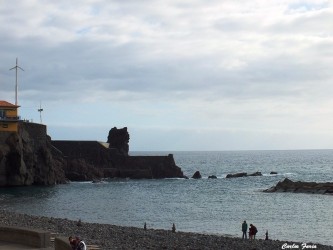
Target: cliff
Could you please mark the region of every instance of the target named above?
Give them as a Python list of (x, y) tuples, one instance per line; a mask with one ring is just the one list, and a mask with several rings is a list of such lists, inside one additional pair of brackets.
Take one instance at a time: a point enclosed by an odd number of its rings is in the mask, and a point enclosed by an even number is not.
[(50, 137), (46, 134), (46, 126), (39, 124), (23, 122), (19, 122), (18, 133), (12, 132), (0, 132), (0, 186), (13, 186), (36, 185), (49, 185), (66, 182), (65, 174), (63, 170), (65, 162), (63, 156), (53, 148)]
[(65, 183), (69, 180), (74, 181), (84, 181), (105, 178), (131, 178), (135, 179), (146, 178), (150, 179), (157, 178), (165, 178), (184, 177), (182, 171), (176, 164), (172, 155), (162, 156), (128, 156), (129, 144), (129, 135), (126, 128), (120, 129), (114, 128), (110, 130), (108, 138), (108, 143), (102, 143), (95, 141), (52, 141), (47, 134), (45, 125), (25, 122), (20, 122), (18, 132), (0, 132), (0, 186), (52, 185), (59, 183)]
[(145, 178), (149, 179), (170, 178), (183, 178), (184, 176), (182, 171), (175, 163), (173, 155), (161, 156), (128, 156), (129, 146), (129, 136), (127, 128), (118, 129), (114, 127), (109, 132), (107, 143), (103, 143), (95, 141), (60, 141), (58, 140), (52, 141), (53, 146), (63, 153), (66, 158), (67, 163), (64, 169), (67, 177), (73, 181), (77, 181), (90, 180), (104, 178), (127, 178), (138, 179)]

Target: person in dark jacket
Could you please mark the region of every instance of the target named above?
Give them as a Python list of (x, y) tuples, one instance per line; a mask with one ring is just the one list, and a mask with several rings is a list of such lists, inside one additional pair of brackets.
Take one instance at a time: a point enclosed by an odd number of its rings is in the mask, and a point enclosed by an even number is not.
[(76, 236), (75, 238), (71, 236), (69, 238), (69, 242), (73, 250), (86, 250), (86, 246), (85, 242), (80, 239), (80, 237)]
[(249, 239), (255, 239), (255, 236), (257, 232), (257, 228), (252, 224), (250, 224), (249, 233)]
[(75, 239), (71, 236), (69, 238), (69, 242), (71, 246), (72, 250), (76, 250), (76, 246), (77, 244)]
[(76, 237), (77, 247), (76, 245), (76, 250), (87, 250), (86, 247), (86, 245), (84, 241), (83, 241), (78, 237)]
[(242, 233), (243, 231), (242, 239), (245, 239), (243, 238), (247, 239), (247, 232), (248, 226), (245, 220), (242, 224)]

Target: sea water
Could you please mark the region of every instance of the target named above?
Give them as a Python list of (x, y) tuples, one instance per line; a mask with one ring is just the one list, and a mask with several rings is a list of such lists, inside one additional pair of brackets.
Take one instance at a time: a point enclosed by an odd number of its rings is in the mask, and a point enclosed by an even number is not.
[[(318, 243), (333, 245), (333, 195), (290, 193), (264, 193), (263, 190), (275, 185), (286, 177), (296, 181), (333, 182), (333, 150), (299, 150), (287, 151), (232, 151), (212, 152), (131, 152), (130, 155), (165, 155), (173, 153), (176, 163), (189, 178), (197, 171), (201, 171), (202, 179), (191, 179), (133, 180), (126, 179), (105, 181), (101, 183), (79, 182), (51, 187), (27, 187), (5, 188), (0, 189), (0, 208), (23, 213), (73, 219), (88, 222), (94, 222), (128, 226), (143, 227), (145, 222), (148, 228), (171, 230), (173, 222), (177, 231), (196, 232), (241, 237), (241, 225), (244, 220), (257, 226), (258, 230), (257, 238), (264, 238), (267, 229), (271, 239)], [(233, 178), (226, 180), (225, 176), (229, 173), (243, 172), (252, 173), (260, 170), (264, 176)], [(207, 179), (211, 175), (215, 175), (218, 179)], [(277, 175), (270, 174), (271, 171), (277, 171)]]

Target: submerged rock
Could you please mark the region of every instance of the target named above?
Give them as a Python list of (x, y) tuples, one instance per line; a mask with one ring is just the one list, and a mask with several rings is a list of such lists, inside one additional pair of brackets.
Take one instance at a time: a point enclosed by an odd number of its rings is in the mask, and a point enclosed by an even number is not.
[(212, 175), (207, 178), (209, 179), (217, 179), (217, 176), (213, 175)]
[(302, 193), (323, 194), (328, 194), (333, 195), (333, 183), (329, 182), (323, 183), (309, 182), (305, 182), (299, 181), (295, 182), (287, 178), (284, 179), (284, 180), (277, 183), (277, 185), (263, 191), (266, 192), (291, 192)]

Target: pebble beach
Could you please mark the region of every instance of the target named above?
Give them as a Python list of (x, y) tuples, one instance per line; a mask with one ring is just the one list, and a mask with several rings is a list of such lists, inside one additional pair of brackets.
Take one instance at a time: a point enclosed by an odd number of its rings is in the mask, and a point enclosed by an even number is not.
[(76, 221), (59, 218), (53, 218), (20, 214), (4, 210), (0, 210), (0, 226), (12, 226), (25, 227), (33, 229), (40, 229), (48, 231), (58, 236), (62, 236), (67, 237), (71, 235), (79, 236), (89, 245), (97, 245), (102, 249), (106, 250), (117, 249), (137, 249), (139, 250), (148, 249), (219, 249), (238, 250), (242, 249), (246, 250), (263, 249), (261, 250), (284, 249), (310, 249), (333, 250), (333, 246), (327, 246), (314, 243), (292, 242), (272, 240), (243, 240), (239, 238), (194, 233), (184, 232), (172, 232), (171, 227), (170, 230), (150, 229), (147, 224), (147, 229), (141, 228), (116, 226), (107, 224), (87, 223), (83, 221)]

